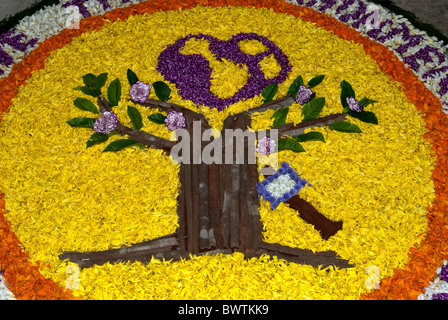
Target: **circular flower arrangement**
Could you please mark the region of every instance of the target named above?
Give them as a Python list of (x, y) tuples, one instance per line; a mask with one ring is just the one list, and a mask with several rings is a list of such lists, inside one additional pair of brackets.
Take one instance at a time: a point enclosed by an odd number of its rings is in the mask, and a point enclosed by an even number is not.
[[(108, 1), (100, 1), (104, 16), (94, 16), (90, 1), (63, 1), (59, 8), (76, 6), (83, 17), (79, 29), (57, 29), (46, 39), (22, 36), (14, 37), (18, 29), (1, 36), (0, 44), (19, 42), (14, 57), (2, 58), (2, 87), (0, 135), (1, 245), (0, 265), (9, 288), (18, 298), (61, 299), (271, 299), (416, 298), (429, 283), (447, 255), (446, 188), (446, 151), (447, 132), (443, 110), (446, 106), (444, 68), (445, 56), (428, 44), (416, 54), (409, 52), (426, 41), (423, 35), (411, 33), (405, 22), (392, 23), (387, 14), (375, 29), (367, 28), (367, 5), (360, 1), (298, 1), (298, 5), (275, 0), (265, 2), (228, 0), (215, 3), (188, 1), (163, 3), (148, 1), (128, 6), (130, 1), (122, 1), (122, 9), (113, 10)], [(261, 200), (259, 210), (265, 242), (316, 252), (331, 250), (350, 263), (351, 268), (315, 267), (262, 256), (249, 259), (241, 253), (196, 256), (178, 261), (163, 261), (107, 263), (83, 269), (60, 255), (67, 251), (90, 252), (131, 245), (172, 234), (178, 227), (179, 166), (160, 150), (140, 147), (159, 142), (155, 137), (169, 141), (173, 130), (185, 128), (192, 114), (202, 114), (214, 129), (222, 129), (225, 118), (252, 110), (258, 106), (264, 107), (251, 115), (251, 129), (288, 128), (316, 121), (323, 126), (302, 128), (302, 132), (278, 140), (260, 139), (257, 150), (262, 155), (277, 155), (283, 166), (266, 184), (260, 176)], [(286, 202), (297, 194), (330, 219), (344, 222), (343, 228), (326, 240)], [(408, 41), (394, 49), (398, 55), (386, 48), (391, 37), (399, 35)], [(146, 106), (156, 101), (160, 109), (169, 101), (177, 110), (155, 112)], [(352, 28), (359, 28), (375, 42), (365, 37)], [(273, 208), (265, 195), (275, 198)]]

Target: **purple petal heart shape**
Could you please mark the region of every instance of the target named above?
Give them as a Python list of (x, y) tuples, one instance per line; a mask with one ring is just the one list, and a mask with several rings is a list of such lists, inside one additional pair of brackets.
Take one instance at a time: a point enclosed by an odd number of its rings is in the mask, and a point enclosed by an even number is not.
[[(276, 44), (267, 38), (254, 33), (238, 33), (228, 40), (220, 40), (206, 34), (190, 35), (177, 40), (174, 44), (168, 45), (158, 58), (157, 70), (163, 75), (166, 80), (174, 84), (182, 98), (193, 101), (194, 103), (212, 108), (216, 108), (220, 111), (232, 104), (244, 99), (249, 99), (261, 94), (264, 88), (271, 84), (279, 84), (285, 81), (292, 68), (288, 58)], [(222, 99), (211, 93), (211, 77), (213, 71), (210, 67), (209, 61), (201, 54), (181, 54), (181, 50), (189, 39), (207, 40), (209, 44), (209, 50), (218, 60), (226, 59), (236, 64), (246, 65), (248, 69), (248, 82), (231, 97)], [(277, 76), (267, 79), (261, 69), (260, 61), (272, 54), (281, 68)], [(244, 40), (255, 40), (260, 42), (268, 49), (254, 55), (242, 52), (239, 43)]]

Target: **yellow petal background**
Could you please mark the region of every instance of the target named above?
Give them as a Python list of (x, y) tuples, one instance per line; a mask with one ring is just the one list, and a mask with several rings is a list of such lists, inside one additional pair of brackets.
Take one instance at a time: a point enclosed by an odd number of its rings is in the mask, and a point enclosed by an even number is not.
[[(275, 42), (289, 58), (293, 68), (287, 80), (279, 86), (278, 96), (285, 95), (292, 81), (300, 74), (306, 81), (322, 73), (327, 77), (315, 90), (318, 97), (325, 97), (327, 102), (322, 115), (340, 112), (340, 81), (345, 80), (352, 84), (359, 98), (366, 96), (379, 102), (367, 108), (378, 116), (379, 125), (366, 124), (354, 119), (350, 120), (363, 130), (363, 134), (347, 134), (320, 128), (327, 142), (304, 142), (306, 153), (281, 152), (278, 160), (287, 162), (313, 185), (300, 191), (302, 196), (330, 219), (344, 221), (344, 228), (328, 241), (323, 241), (313, 227), (300, 219), (295, 211), (282, 204), (273, 212), (263, 200), (260, 210), (267, 241), (316, 251), (333, 250), (357, 266), (351, 269), (325, 270), (265, 258), (245, 260), (241, 254), (195, 257), (191, 260), (172, 263), (155, 260), (146, 265), (139, 263), (98, 266), (80, 271), (80, 289), (73, 290), (75, 295), (89, 299), (332, 299), (357, 298), (361, 292), (366, 292), (367, 267), (377, 265), (382, 279), (407, 262), (409, 248), (418, 244), (426, 231), (426, 209), (435, 196), (431, 176), (434, 164), (429, 143), (422, 137), (426, 130), (415, 106), (409, 103), (398, 85), (381, 72), (375, 62), (364, 53), (361, 46), (341, 39), (311, 23), (266, 9), (197, 7), (191, 10), (165, 12), (130, 17), (127, 21), (112, 23), (94, 32), (87, 32), (62, 49), (53, 52), (46, 62), (45, 68), (36, 72), (15, 98), (9, 112), (0, 123), (0, 190), (5, 193), (7, 217), (33, 262), (40, 262), (43, 275), (65, 286), (67, 262), (61, 262), (57, 256), (66, 250), (95, 251), (155, 238), (174, 232), (177, 226), (176, 198), (179, 187), (176, 165), (159, 151), (131, 147), (117, 153), (102, 153), (105, 144), (86, 149), (86, 142), (92, 133), (89, 129), (71, 128), (65, 121), (72, 118), (92, 115), (74, 107), (73, 100), (84, 95), (72, 88), (81, 85), (83, 74), (109, 72), (108, 83), (117, 77), (121, 81), (124, 95), (116, 110), (121, 122), (132, 125), (126, 113), (128, 85), (125, 72), (129, 68), (134, 70), (142, 81), (150, 83), (164, 79), (156, 70), (157, 58), (166, 46), (189, 34), (205, 33), (225, 40), (240, 32), (255, 32)], [(212, 70), (224, 70), (212, 80), (214, 93), (222, 97), (245, 84), (247, 77), (243, 68), (215, 60), (203, 42), (189, 44), (188, 50), (202, 52), (210, 61)], [(221, 112), (183, 100), (177, 93), (174, 85), (170, 84), (174, 102), (205, 114), (215, 128), (220, 129), (226, 116), (261, 104), (261, 97), (239, 102)], [(137, 106), (143, 115), (145, 131), (169, 139), (169, 130), (146, 119), (156, 111)], [(268, 128), (272, 122), (269, 111), (252, 118), (253, 129)], [(267, 77), (276, 75), (278, 68), (275, 59), (266, 58), (261, 66)], [(288, 122), (301, 122), (301, 106), (294, 104), (288, 116)], [(241, 43), (244, 52), (260, 52), (259, 43)], [(233, 75), (232, 68), (240, 70), (236, 76), (224, 77), (225, 71)]]

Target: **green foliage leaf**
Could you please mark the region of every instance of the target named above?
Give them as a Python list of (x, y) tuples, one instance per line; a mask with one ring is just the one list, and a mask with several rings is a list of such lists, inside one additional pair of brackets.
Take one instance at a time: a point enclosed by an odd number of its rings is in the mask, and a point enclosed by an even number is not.
[(95, 118), (90, 118), (78, 117), (67, 121), (68, 124), (73, 127), (92, 128), (93, 130), (93, 126), (96, 120)]
[(295, 100), (295, 98), (299, 89), (302, 84), (303, 86), (303, 80), (301, 76), (299, 75), (293, 82), (290, 86), (288, 90), (288, 94)]
[(325, 104), (325, 99), (324, 97), (320, 97), (312, 100), (305, 104), (305, 105), (302, 110), (302, 115), (303, 113), (304, 117), (303, 121), (307, 121), (317, 119)]
[(86, 147), (87, 148), (88, 148), (94, 145), (107, 141), (109, 138), (110, 137), (106, 134), (105, 134), (94, 132), (87, 142)]
[(299, 135), (295, 137), (296, 140), (300, 142), (315, 141), (321, 141), (325, 143), (325, 139), (322, 133), (321, 132), (313, 131), (308, 133)]
[(349, 111), (349, 115), (362, 121), (367, 123), (378, 124), (378, 120), (376, 116), (373, 112), (366, 111), (358, 112), (353, 111)]
[(161, 101), (168, 101), (171, 97), (171, 90), (167, 84), (162, 81), (158, 81), (153, 83), (153, 87), (156, 95)]
[(102, 151), (105, 152), (114, 152), (119, 151), (125, 148), (139, 143), (133, 140), (129, 139), (121, 139), (112, 142)]
[(83, 81), (84, 83), (87, 87), (91, 87), (94, 83), (95, 85), (96, 77), (94, 74), (90, 73), (89, 73), (83, 76)]
[(103, 86), (104, 86), (107, 80), (108, 74), (109, 73), (103, 73), (99, 75), (98, 75), (96, 80), (96, 84), (100, 90)]
[(101, 88), (105, 85), (107, 78), (108, 74), (107, 73), (103, 73), (97, 76), (91, 73), (87, 74), (83, 76), (83, 81), (85, 85), (84, 89), (85, 88), (88, 88), (90, 93), (92, 93), (88, 95), (91, 95), (95, 97), (97, 97), (102, 94), (101, 93)]
[(314, 77), (308, 82), (307, 86), (308, 88), (312, 88), (316, 86), (322, 82), (325, 77), (325, 75), (319, 75)]
[(262, 95), (264, 99), (263, 102), (266, 103), (272, 101), (276, 94), (278, 90), (278, 85), (276, 84), (270, 84), (263, 90)]
[(107, 92), (107, 96), (109, 103), (110, 107), (118, 106), (118, 104), (121, 98), (121, 84), (119, 80), (120, 79), (114, 79), (110, 84)]
[(82, 110), (89, 111), (95, 114), (97, 114), (99, 113), (97, 108), (94, 104), (94, 103), (84, 98), (78, 98), (74, 100), (74, 105), (78, 108)]
[(274, 119), (273, 126), (274, 127), (280, 126), (286, 123), (287, 116), (289, 112), (289, 108), (288, 107), (284, 107), (275, 111), (271, 118), (273, 118)]
[(137, 82), (138, 81), (139, 81), (138, 77), (137, 76), (132, 70), (128, 69), (127, 70), (127, 76), (129, 83), (131, 86)]
[(86, 86), (83, 87), (79, 86), (75, 88), (75, 90), (79, 90), (85, 94), (93, 97), (97, 97), (101, 95), (101, 92), (99, 92), (96, 90), (94, 90)]
[(148, 116), (148, 118), (149, 120), (155, 123), (160, 124), (164, 124), (164, 119), (165, 121), (166, 116), (160, 113), (155, 113)]
[(282, 138), (278, 140), (278, 151), (286, 150), (290, 150), (296, 152), (304, 152), (305, 150), (301, 144), (295, 139), (289, 138)]
[(137, 108), (130, 106), (128, 106), (127, 113), (131, 120), (134, 128), (137, 130), (140, 130), (143, 126), (142, 118), (141, 114)]
[(359, 101), (360, 106), (364, 108), (365, 107), (370, 104), (372, 104), (376, 102), (377, 102), (377, 101), (369, 99), (365, 97)]
[(355, 93), (351, 85), (347, 81), (343, 80), (341, 83), (341, 92), (340, 99), (341, 97), (341, 102), (344, 108), (344, 112), (348, 112), (349, 108), (347, 103), (346, 100), (347, 97), (355, 97), (356, 99)]
[(339, 121), (332, 123), (329, 127), (330, 129), (342, 132), (355, 133), (361, 133), (362, 131), (358, 126), (349, 122), (345, 121)]
[(141, 149), (145, 149), (147, 146), (145, 144), (141, 143), (137, 143), (135, 144), (134, 145), (134, 146), (140, 148)]

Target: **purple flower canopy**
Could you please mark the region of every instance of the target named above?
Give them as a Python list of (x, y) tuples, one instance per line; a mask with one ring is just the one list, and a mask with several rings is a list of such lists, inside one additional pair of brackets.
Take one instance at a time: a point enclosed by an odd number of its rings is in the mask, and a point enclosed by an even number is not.
[[(176, 41), (174, 44), (170, 45), (159, 55), (158, 60), (157, 69), (164, 77), (168, 81), (175, 84), (181, 96), (185, 99), (190, 100), (197, 104), (208, 106), (211, 108), (216, 108), (220, 111), (224, 109), (228, 106), (244, 99), (249, 99), (261, 94), (264, 88), (271, 84), (279, 84), (285, 81), (292, 68), (287, 57), (275, 43), (268, 39), (255, 33), (240, 33), (232, 36), (230, 40), (219, 40), (209, 35), (202, 34), (196, 35), (189, 35)], [(249, 75), (247, 83), (230, 98), (221, 99), (211, 92), (211, 81), (212, 70), (207, 60), (204, 56), (197, 54), (184, 55), (179, 52), (189, 39), (201, 39), (210, 41), (209, 48), (210, 52), (214, 54), (218, 60), (225, 59), (229, 60), (237, 64), (242, 64), (247, 66)], [(263, 59), (272, 54), (281, 67), (279, 74), (271, 79), (266, 79), (264, 74), (261, 69), (260, 63)], [(242, 52), (238, 43), (244, 40), (256, 40), (262, 43), (268, 49), (263, 52), (253, 55)]]

